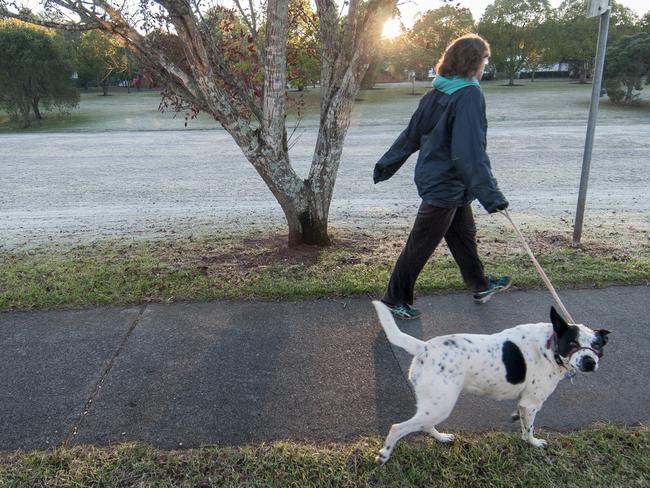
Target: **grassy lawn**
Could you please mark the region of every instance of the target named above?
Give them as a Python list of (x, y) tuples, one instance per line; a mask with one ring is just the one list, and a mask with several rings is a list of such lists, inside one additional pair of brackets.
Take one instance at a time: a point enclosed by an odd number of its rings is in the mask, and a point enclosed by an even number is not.
[[(161, 302), (231, 298), (302, 298), (326, 296), (379, 295), (386, 285), (393, 265), (404, 243), (408, 229), (379, 231), (333, 230), (334, 245), (325, 249), (309, 246), (288, 249), (285, 235), (250, 233), (157, 240), (105, 241), (90, 245), (74, 246), (51, 246), (0, 253), (0, 310), (23, 310), (41, 308), (81, 307), (154, 301)], [(650, 224), (642, 222), (619, 224), (613, 222), (596, 227), (587, 226), (581, 249), (570, 247), (571, 230), (567, 222), (559, 229), (556, 222), (541, 221), (525, 224), (523, 230), (541, 264), (556, 286), (592, 286), (647, 283), (650, 279), (650, 249), (647, 245)], [(542, 283), (512, 231), (501, 224), (479, 225), (479, 246), (487, 271), (492, 274), (511, 274), (516, 288), (542, 287)], [(463, 285), (457, 268), (444, 245), (425, 268), (418, 282), (418, 292), (423, 293), (463, 289)]]
[(602, 425), (574, 433), (541, 433), (550, 442), (547, 451), (526, 446), (515, 433), (491, 433), (457, 436), (457, 440), (452, 446), (443, 446), (423, 435), (400, 443), (388, 463), (383, 467), (375, 465), (374, 459), (382, 441), (376, 438), (364, 439), (348, 444), (322, 445), (280, 442), (235, 448), (205, 448), (180, 451), (161, 451), (145, 445), (125, 444), (109, 448), (79, 447), (27, 453), (6, 453), (0, 457), (0, 487), (122, 487), (126, 486), (179, 487), (239, 486), (280, 487), (416, 487), (433, 486), (456, 487), (546, 487), (557, 486), (580, 487), (646, 487), (650, 478), (650, 428), (646, 425), (630, 428)]
[[(45, 113), (46, 119), (39, 124), (35, 122), (30, 129), (18, 129), (10, 123), (7, 117), (0, 110), (0, 133), (17, 132), (23, 133), (69, 131), (107, 131), (174, 130), (184, 129), (185, 113), (159, 112), (160, 94), (157, 90), (133, 91), (129, 95), (125, 88), (114, 87), (106, 97), (96, 90), (81, 91), (81, 104), (67, 116), (61, 116), (55, 112)], [(482, 82), (488, 105), (488, 116), (497, 122), (502, 117), (500, 106), (506, 115), (513, 111), (509, 100), (512, 93), (529, 95), (534, 106), (534, 92), (556, 92), (561, 101), (558, 105), (564, 110), (574, 110), (577, 116), (582, 117), (590, 99), (591, 85), (583, 85), (565, 80), (539, 81), (532, 83), (527, 80), (521, 80), (516, 87), (507, 87), (500, 81)], [(430, 88), (429, 82), (417, 82), (413, 96), (410, 84), (379, 84), (373, 89), (360, 91), (356, 98), (355, 113), (364, 113), (368, 107), (379, 107), (388, 104), (406, 107), (409, 116), (419, 100)], [(310, 88), (303, 92), (289, 91), (287, 108), (290, 128), (295, 122), (299, 107), (303, 118), (302, 127), (318, 124), (318, 115), (320, 104), (320, 92), (318, 88)], [(639, 106), (628, 107), (611, 104), (605, 96), (601, 101), (602, 116), (614, 115), (646, 117), (650, 111), (650, 86), (640, 92), (641, 102)], [(221, 126), (208, 115), (201, 113), (196, 120), (189, 121), (187, 128), (191, 130), (221, 130)], [(544, 105), (538, 105), (539, 114), (549, 108)], [(529, 116), (529, 112), (522, 112), (522, 116)], [(405, 110), (397, 108), (398, 114)]]

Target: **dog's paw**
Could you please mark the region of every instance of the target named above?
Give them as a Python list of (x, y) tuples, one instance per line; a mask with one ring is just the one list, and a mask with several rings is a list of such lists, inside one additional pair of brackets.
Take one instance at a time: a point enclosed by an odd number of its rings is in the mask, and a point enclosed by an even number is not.
[(546, 448), (547, 446), (547, 441), (543, 440), (544, 439), (534, 438), (535, 437), (528, 439), (527, 442), (533, 446), (539, 448)]
[(435, 437), (437, 441), (438, 441), (445, 444), (449, 444), (454, 442), (456, 437), (452, 434), (448, 434), (438, 433)]
[(380, 451), (378, 455), (376, 456), (375, 460), (375, 464), (382, 466), (386, 463), (389, 458), (390, 457), (384, 454)]

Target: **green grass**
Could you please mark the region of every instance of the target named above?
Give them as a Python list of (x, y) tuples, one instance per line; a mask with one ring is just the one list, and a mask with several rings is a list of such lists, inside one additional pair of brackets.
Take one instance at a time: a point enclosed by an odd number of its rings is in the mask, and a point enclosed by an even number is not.
[(423, 436), (401, 441), (387, 465), (375, 466), (374, 459), (382, 441), (376, 438), (363, 439), (352, 443), (319, 445), (289, 442), (278, 442), (233, 448), (205, 448), (180, 451), (163, 451), (141, 444), (124, 444), (109, 448), (85, 447), (59, 448), (48, 451), (7, 453), (0, 458), (0, 486), (8, 487), (179, 487), (238, 486), (281, 487), (415, 487), (433, 486), (456, 487), (549, 487), (556, 486), (579, 487), (647, 487), (650, 479), (650, 429), (646, 425), (630, 428), (602, 425), (573, 433), (540, 433), (550, 442), (547, 451), (528, 447), (515, 433), (460, 434), (453, 445), (445, 446)]
[[(286, 248), (285, 236), (241, 234), (150, 241), (108, 242), (73, 247), (57, 246), (0, 253), (0, 310), (24, 310), (41, 308), (90, 307), (113, 304), (191, 300), (273, 298), (291, 299), (330, 296), (378, 295), (383, 291), (406, 236), (406, 230), (383, 231), (379, 234), (338, 230), (333, 232), (334, 245), (327, 248), (304, 246), (294, 249)], [(581, 249), (571, 248), (567, 229), (550, 231), (539, 223), (525, 229), (540, 263), (556, 286), (600, 286), (610, 284), (641, 284), (650, 281), (650, 249), (645, 244), (648, 230), (640, 224), (615, 227), (606, 225), (587, 234)], [(499, 225), (483, 225), (478, 246), (487, 271), (494, 275), (508, 274), (514, 276), (514, 288), (542, 287), (542, 282), (512, 232)], [(464, 289), (459, 272), (445, 248), (438, 250), (422, 272), (417, 288), (421, 294)]]

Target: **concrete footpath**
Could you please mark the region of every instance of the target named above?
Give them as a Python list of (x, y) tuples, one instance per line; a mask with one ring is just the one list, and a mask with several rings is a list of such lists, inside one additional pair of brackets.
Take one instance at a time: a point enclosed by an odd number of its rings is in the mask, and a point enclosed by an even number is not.
[[(47, 448), (64, 444), (106, 445), (127, 441), (143, 441), (161, 448), (184, 448), (211, 445), (232, 445), (281, 439), (313, 441), (345, 441), (368, 435), (385, 435), (391, 424), (408, 418), (414, 411), (414, 399), (406, 379), (410, 356), (388, 344), (368, 298), (280, 302), (219, 301), (204, 303), (155, 304), (86, 310), (0, 313), (0, 450)], [(579, 428), (604, 420), (626, 425), (650, 420), (650, 286), (573, 290), (560, 290), (560, 295), (575, 319), (593, 327), (612, 331), (599, 372), (563, 382), (538, 415), (538, 427), (562, 430)], [(425, 315), (421, 320), (399, 323), (403, 330), (422, 338), (454, 332), (490, 333), (522, 323), (547, 321), (552, 298), (546, 290), (509, 291), (478, 307), (468, 294), (422, 296), (417, 303)], [(443, 428), (456, 433), (489, 429), (514, 430), (517, 426), (508, 421), (515, 402), (498, 402), (464, 394)]]

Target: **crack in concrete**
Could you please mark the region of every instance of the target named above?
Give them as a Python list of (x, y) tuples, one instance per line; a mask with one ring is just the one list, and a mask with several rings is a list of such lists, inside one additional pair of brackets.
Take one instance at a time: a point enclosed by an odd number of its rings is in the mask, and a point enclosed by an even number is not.
[(77, 435), (80, 425), (91, 407), (94, 400), (106, 379), (113, 368), (116, 359), (120, 354), (124, 348), (129, 338), (141, 319), (147, 307), (146, 303), (140, 307), (140, 312), (131, 325), (117, 348), (104, 368), (89, 397), (86, 400), (81, 410), (65, 438), (61, 444), (61, 447), (67, 447), (72, 440)]

